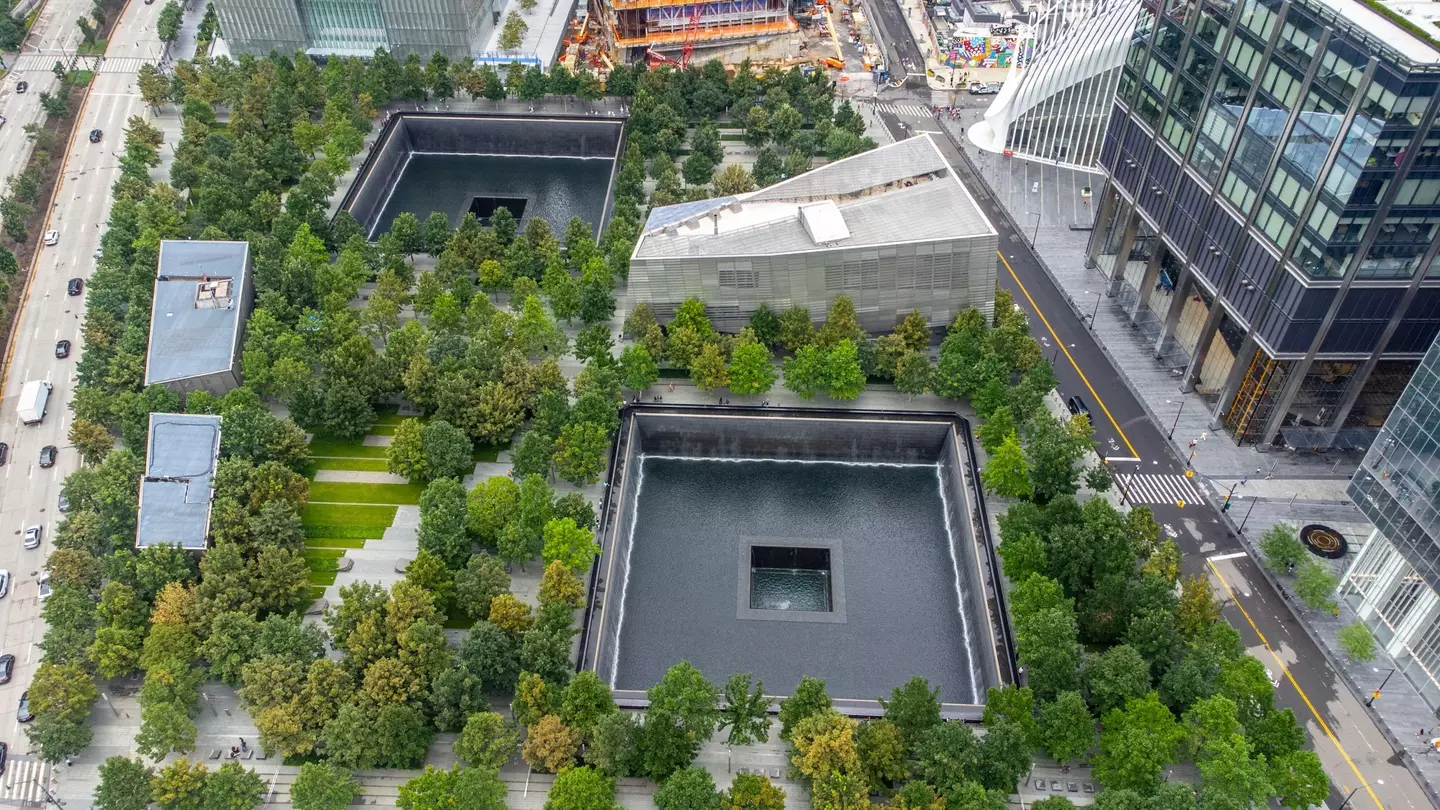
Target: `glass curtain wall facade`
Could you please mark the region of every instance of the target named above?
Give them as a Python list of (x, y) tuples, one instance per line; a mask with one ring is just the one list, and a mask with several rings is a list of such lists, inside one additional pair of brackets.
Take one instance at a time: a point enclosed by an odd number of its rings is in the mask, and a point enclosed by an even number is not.
[(1423, 358), (1351, 483), (1348, 495), (1376, 528), (1341, 582), (1341, 595), (1372, 628), (1404, 673), (1433, 708), (1440, 707), (1440, 543), (1440, 346), (1438, 342)]
[(499, 0), (217, 0), (216, 7), (227, 42), (234, 52), (262, 56), (274, 51), (287, 54), (303, 52), (313, 56), (345, 56), (370, 57), (378, 47), (387, 50), (402, 61), (412, 52), (425, 61), (437, 50), (455, 60), (479, 54), (495, 24)]
[[(1371, 11), (1344, 14), (1316, 0), (1168, 0), (1137, 11), (1099, 162), (1107, 175), (1089, 258), (1112, 278), (1112, 294), (1129, 288), (1138, 312), (1155, 324), (1155, 356), (1183, 370), (1182, 389), (1204, 393), (1232, 438), (1243, 444), (1289, 443), (1294, 446), (1364, 445), (1385, 420), (1409, 372), (1440, 329), (1440, 52)], [(1149, 237), (1148, 249), (1136, 257), (1131, 247)], [(1176, 294), (1151, 295), (1158, 283)]]

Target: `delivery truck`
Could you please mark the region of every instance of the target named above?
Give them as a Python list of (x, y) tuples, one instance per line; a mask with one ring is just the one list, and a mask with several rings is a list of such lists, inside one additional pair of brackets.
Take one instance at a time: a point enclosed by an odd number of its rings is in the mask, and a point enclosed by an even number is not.
[(43, 420), (52, 386), (50, 382), (43, 380), (24, 382), (20, 396), (18, 411), (21, 421), (25, 424), (37, 424)]

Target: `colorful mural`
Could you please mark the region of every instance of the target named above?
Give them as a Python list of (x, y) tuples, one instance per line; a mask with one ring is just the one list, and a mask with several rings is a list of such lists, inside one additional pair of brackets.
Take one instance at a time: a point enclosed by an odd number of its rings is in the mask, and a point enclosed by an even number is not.
[[(992, 37), (981, 35), (961, 36), (954, 40), (944, 58), (945, 65), (953, 67), (996, 68), (1009, 68), (1016, 57), (1017, 41), (1015, 37)], [(1020, 46), (1024, 49), (1021, 55), (1022, 64), (1030, 58), (1034, 40), (1025, 37)]]

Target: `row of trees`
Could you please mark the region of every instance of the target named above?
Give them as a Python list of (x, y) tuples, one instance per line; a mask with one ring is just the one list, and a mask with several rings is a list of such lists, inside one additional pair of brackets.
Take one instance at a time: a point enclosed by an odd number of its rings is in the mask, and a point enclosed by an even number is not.
[(1068, 495), (1058, 495), (1045, 504), (1017, 501), (999, 518), (1005, 575), (1014, 583), (1010, 595), (1018, 656), (1038, 707), (1038, 744), (1062, 763), (1087, 759), (1114, 802), (1128, 796), (1138, 803), (1162, 790), (1164, 768), (1181, 759), (1195, 761), (1201, 775), (1199, 794), (1201, 806), (1252, 806), (1276, 797), (1285, 807), (1299, 808), (1320, 803), (1328, 792), (1328, 780), (1314, 752), (1302, 749), (1306, 737), (1290, 709), (1276, 709), (1271, 678), (1261, 662), (1245, 653), (1237, 631), (1220, 620), (1220, 609), (1205, 577), (1179, 578), (1180, 551), (1173, 541), (1164, 541), (1148, 509), (1139, 506), (1123, 514), (1098, 497), (1080, 504)]

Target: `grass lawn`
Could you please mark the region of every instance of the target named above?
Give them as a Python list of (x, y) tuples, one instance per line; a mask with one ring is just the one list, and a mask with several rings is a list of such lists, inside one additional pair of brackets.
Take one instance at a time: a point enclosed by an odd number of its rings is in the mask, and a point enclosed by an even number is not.
[(508, 449), (509, 444), (504, 445), (480, 445), (475, 447), (474, 454), (474, 461), (478, 463), (481, 462), (493, 462), (497, 461), (500, 450)]
[(333, 585), (337, 576), (337, 572), (333, 570), (329, 571), (316, 571), (312, 569), (308, 576), (308, 580), (311, 586), (326, 586)]
[[(338, 565), (338, 560), (345, 555), (347, 549), (330, 547), (312, 548), (307, 546), (303, 554), (306, 559), (312, 561), (329, 560), (332, 568)], [(357, 545), (351, 547), (363, 547), (363, 540)]]
[(675, 368), (663, 368), (659, 370), (659, 379), (684, 379), (689, 380), (690, 374), (688, 370)]
[[(388, 525), (364, 524), (341, 525), (317, 523), (318, 524), (306, 524), (304, 528), (308, 545), (313, 541), (329, 540), (334, 541), (362, 541), (366, 539), (377, 539), (382, 537)], [(316, 546), (343, 547), (343, 542), (315, 542)]]
[(86, 70), (75, 70), (67, 73), (65, 80), (67, 84), (74, 86), (82, 86), (90, 84), (94, 76), (93, 72)]
[(382, 472), (389, 471), (386, 459), (329, 457), (313, 458), (306, 472), (307, 477), (313, 478), (316, 471), (321, 470), (340, 470)]
[(104, 55), (108, 41), (107, 39), (97, 39), (87, 44), (82, 41), (76, 52), (81, 55)]
[(383, 436), (394, 436), (398, 428), (398, 424), (378, 424), (371, 427), (368, 435)]
[[(313, 552), (318, 553), (334, 553), (337, 558), (345, 553), (349, 549), (363, 548), (367, 539), (378, 539), (382, 532), (373, 538), (320, 536), (314, 537), (308, 537), (304, 540), (306, 549), (305, 555), (308, 559)], [(349, 528), (320, 526), (307, 528), (330, 529)]]
[(308, 589), (303, 598), (310, 600), (310, 603), (323, 597), (325, 588), (322, 586), (313, 586)]
[(385, 459), (387, 451), (386, 447), (364, 445), (362, 440), (339, 440), (324, 438), (317, 438), (310, 441), (309, 448), (312, 457), (337, 457)]
[(467, 615), (461, 614), (451, 617), (447, 617), (443, 624), (444, 629), (469, 629), (473, 627), (475, 620)]
[(390, 484), (351, 482), (311, 482), (309, 495), (311, 503), (380, 504), (412, 505), (418, 504), (424, 487), (417, 484)]
[[(397, 510), (395, 506), (355, 503), (328, 504), (318, 503), (306, 504), (302, 511), (302, 522), (310, 526), (325, 524), (340, 526), (375, 526), (388, 527), (393, 521)], [(324, 536), (322, 533), (314, 536)]]

